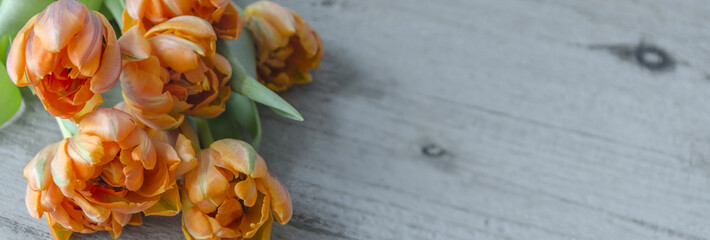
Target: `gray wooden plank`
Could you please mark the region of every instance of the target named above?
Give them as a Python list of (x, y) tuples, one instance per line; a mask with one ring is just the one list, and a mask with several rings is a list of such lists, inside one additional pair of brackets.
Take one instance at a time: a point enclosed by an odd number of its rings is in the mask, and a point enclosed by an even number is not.
[[(283, 119), (263, 108), (264, 135), (261, 153), (271, 169), (289, 188), (295, 207), (292, 223), (274, 228), (274, 239), (710, 239), (710, 130), (709, 97), (710, 31), (707, 27), (709, 5), (699, 0), (662, 1), (464, 0), (423, 1), (419, 0), (285, 0), (278, 1), (300, 13), (322, 36), (327, 51), (320, 70), (314, 71), (315, 82), (282, 94), (302, 112), (307, 121), (301, 123)], [(53, 120), (37, 101), (28, 96), (22, 118), (0, 130), (0, 159), (5, 159), (0, 178), (5, 187), (0, 190), (0, 233), (10, 239), (49, 237), (44, 221), (30, 218), (24, 209), (22, 168), (38, 149), (61, 138)], [(181, 239), (179, 218), (149, 217), (141, 227), (127, 227), (122, 239)], [(676, 66), (662, 71), (651, 71), (621, 51), (633, 51), (642, 41), (670, 53)], [(79, 239), (108, 239), (107, 232), (75, 237)]]

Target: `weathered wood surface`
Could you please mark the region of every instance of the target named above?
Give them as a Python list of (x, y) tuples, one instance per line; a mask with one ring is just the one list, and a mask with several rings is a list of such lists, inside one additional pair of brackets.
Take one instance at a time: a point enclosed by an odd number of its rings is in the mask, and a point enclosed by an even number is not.
[[(264, 136), (262, 152), (271, 169), (289, 187), (295, 208), (293, 221), (287, 226), (276, 226), (272, 237), (280, 239), (710, 239), (710, 41), (710, 6), (703, 0), (602, 0), (598, 1), (530, 0), (285, 0), (281, 3), (299, 12), (323, 37), (327, 53), (312, 85), (296, 87), (283, 95), (305, 115), (303, 124), (283, 119), (263, 108)], [(31, 219), (24, 208), (23, 197), (26, 181), (21, 175), (25, 164), (43, 146), (62, 138), (52, 119), (33, 98), (26, 98), (26, 108), (20, 119), (0, 131), (0, 200), (0, 239), (50, 238), (44, 220)], [(142, 227), (127, 227), (122, 239), (181, 239), (179, 217), (148, 217)], [(633, 57), (639, 43), (658, 47), (673, 56), (673, 63), (661, 69), (645, 67)], [(107, 232), (75, 237), (79, 239), (108, 239)]]

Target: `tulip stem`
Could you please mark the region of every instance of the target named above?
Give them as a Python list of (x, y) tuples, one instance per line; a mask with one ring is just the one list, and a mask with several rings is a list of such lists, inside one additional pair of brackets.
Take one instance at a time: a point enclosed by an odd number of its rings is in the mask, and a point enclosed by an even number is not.
[(196, 118), (198, 117), (194, 118), (194, 119), (198, 132), (198, 134), (200, 142), (202, 148), (207, 148), (214, 141), (209, 124), (208, 123), (207, 119), (201, 118)]
[(56, 120), (62, 134), (64, 138), (69, 138), (73, 136), (76, 132), (78, 127), (75, 123), (71, 122), (68, 120), (57, 117), (55, 117)]

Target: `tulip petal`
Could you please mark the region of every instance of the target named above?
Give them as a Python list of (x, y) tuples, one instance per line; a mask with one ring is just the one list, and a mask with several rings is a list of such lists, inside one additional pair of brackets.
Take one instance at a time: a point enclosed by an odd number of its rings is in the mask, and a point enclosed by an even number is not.
[[(149, 208), (153, 205), (160, 200), (160, 196), (146, 198), (130, 192), (124, 197), (119, 197), (108, 194), (101, 192), (97, 192), (90, 196), (85, 196), (88, 201), (95, 203), (107, 209), (111, 209), (112, 212), (117, 212), (127, 214), (132, 214), (141, 212)], [(128, 224), (132, 224), (133, 220), (133, 216), (130, 223)]]
[(144, 172), (142, 163), (133, 159), (130, 154), (131, 150), (122, 150), (119, 156), (121, 162), (124, 166), (123, 171), (123, 175), (125, 176), (125, 180), (124, 184), (126, 188), (130, 191), (134, 191), (138, 190), (142, 186), (144, 177)]
[(245, 180), (241, 181), (235, 185), (235, 189), (234, 190), (237, 196), (244, 201), (244, 206), (251, 207), (255, 204), (257, 196), (257, 187), (255, 182), (253, 178), (247, 176)]
[(242, 221), (239, 225), (239, 229), (243, 234), (243, 238), (250, 238), (254, 236), (259, 229), (269, 218), (271, 214), (270, 209), (270, 197), (267, 195), (260, 194), (257, 198), (256, 204), (242, 217)]
[(26, 46), (28, 39), (29, 35), (29, 31), (33, 29), (36, 20), (36, 16), (33, 16), (18, 33), (11, 45), (7, 58), (7, 71), (11, 80), (18, 86), (23, 87), (31, 84), (27, 78), (25, 74), (26, 61), (25, 52)]
[(282, 225), (287, 224), (290, 220), (293, 213), (293, 209), (291, 200), (290, 195), (287, 189), (282, 185), (278, 179), (269, 172), (268, 172), (266, 177), (257, 180), (257, 187), (261, 182), (266, 189), (265, 194), (271, 195), (271, 205), (272, 211), (276, 220)]
[(182, 207), (178, 188), (175, 186), (162, 194), (159, 201), (151, 207), (142, 212), (147, 216), (155, 215), (162, 216), (173, 216), (179, 213)]
[(34, 31), (29, 34), (25, 50), (27, 72), (29, 79), (32, 84), (37, 84), (36, 82), (52, 72), (57, 65), (59, 52), (51, 52), (44, 48), (40, 39), (35, 33), (37, 31)]
[(182, 214), (183, 221), (183, 232), (187, 240), (188, 239), (209, 239), (212, 235), (212, 228), (206, 215), (201, 212), (198, 207), (193, 205), (188, 196), (187, 191), (182, 191), (181, 198), (184, 206), (184, 210)]
[(105, 30), (104, 32), (105, 48), (101, 60), (101, 64), (96, 73), (90, 80), (91, 88), (92, 92), (97, 93), (103, 93), (114, 87), (118, 81), (121, 70), (121, 53), (117, 41), (117, 39), (112, 27), (108, 21), (103, 15), (96, 13), (100, 18), (103, 24)]
[(78, 132), (95, 135), (99, 137), (104, 141), (120, 142), (132, 132), (136, 125), (135, 121), (131, 116), (124, 112), (113, 108), (100, 108), (83, 118), (79, 124)]
[(198, 67), (199, 55), (205, 55), (205, 49), (198, 45), (190, 41), (171, 34), (163, 34), (150, 38), (149, 41), (154, 51), (153, 51), (160, 60), (161, 64), (165, 65), (178, 72), (185, 73)]
[[(148, 0), (126, 0), (125, 3), (125, 11), (129, 17), (135, 20), (139, 20), (143, 18), (143, 15), (145, 10), (146, 4)], [(124, 15), (124, 22), (126, 18)]]
[(142, 196), (147, 197), (159, 196), (159, 195), (167, 190), (170, 186), (170, 179), (168, 170), (165, 162), (161, 161), (158, 161), (153, 169), (144, 171), (144, 177), (143, 184), (140, 189), (136, 190), (135, 193)]
[(95, 204), (91, 203), (87, 200), (80, 194), (78, 194), (77, 197), (73, 198), (75, 202), (82, 210), (85, 216), (91, 220), (98, 223), (102, 223), (109, 219), (111, 211), (100, 206)]
[(141, 33), (138, 26), (134, 26), (127, 31), (118, 39), (118, 43), (121, 51), (122, 56), (124, 61), (135, 61), (147, 59), (150, 56), (151, 50), (150, 44), (146, 38)]
[(41, 192), (41, 197), (40, 201), (42, 208), (46, 211), (52, 211), (61, 205), (63, 200), (64, 200), (64, 196), (59, 188), (55, 185), (51, 185), (47, 189)]
[(71, 235), (73, 232), (64, 228), (53, 219), (54, 218), (48, 215), (46, 218), (49, 226), (51, 235), (52, 235), (53, 239), (58, 240), (69, 240)]
[(68, 197), (72, 197), (75, 195), (74, 190), (74, 183), (75, 175), (72, 164), (72, 161), (70, 157), (66, 152), (68, 142), (68, 138), (59, 143), (57, 153), (54, 158), (51, 162), (51, 171), (54, 183), (59, 187), (64, 195)]
[(24, 169), (24, 176), (28, 181), (28, 187), (36, 191), (44, 190), (48, 187), (52, 180), (51, 173), (51, 169), (50, 164), (57, 150), (58, 142), (53, 144), (49, 145), (40, 150)]
[(87, 13), (87, 8), (82, 4), (78, 2), (70, 0), (60, 0), (47, 6), (37, 17), (34, 29), (35, 34), (41, 39), (42, 44), (47, 51), (57, 53), (66, 46), (70, 39), (80, 31), (84, 25), (84, 19)]
[(67, 54), (72, 64), (77, 67), (82, 75), (88, 77), (93, 76), (96, 72), (100, 63), (100, 58), (103, 46), (102, 38), (105, 30), (100, 18), (96, 13), (89, 11), (84, 20), (84, 25), (74, 38), (67, 44)]
[(214, 42), (216, 39), (216, 34), (210, 24), (206, 21), (198, 17), (192, 16), (184, 15), (175, 17), (153, 27), (146, 32), (145, 36), (148, 38), (165, 32), (170, 33), (179, 33), (180, 36), (190, 36), (196, 39), (207, 39)]
[(224, 163), (227, 169), (232, 169), (242, 173), (244, 173), (254, 178), (260, 178), (266, 175), (267, 169), (265, 162), (248, 143), (239, 140), (231, 139), (223, 139), (214, 142), (210, 146), (210, 148), (217, 152), (221, 157), (222, 162)]
[(223, 204), (219, 207), (215, 216), (215, 220), (222, 226), (226, 226), (230, 224), (241, 217), (244, 213), (241, 203), (237, 200), (233, 198), (228, 198), (223, 201)]
[(218, 36), (223, 39), (228, 40), (234, 40), (238, 38), (241, 33), (242, 25), (240, 20), (238, 11), (235, 5), (229, 0), (224, 11), (221, 15), (219, 21), (213, 24), (214, 29)]
[(68, 140), (67, 151), (69, 155), (75, 161), (79, 160), (85, 164), (90, 166), (98, 164), (101, 162), (104, 156), (104, 150), (102, 142), (99, 137), (82, 133), (79, 133), (74, 136)]
[(179, 134), (177, 140), (175, 144), (175, 149), (181, 161), (179, 165), (175, 170), (175, 176), (181, 176), (195, 168), (197, 164), (197, 159), (195, 156), (195, 151), (193, 147), (192, 142), (186, 138), (183, 134)]
[[(190, 199), (194, 203), (198, 203), (204, 201), (208, 201), (213, 197), (220, 195), (224, 195), (225, 191), (229, 188), (229, 184), (228, 179), (225, 178), (214, 165), (212, 159), (216, 157), (214, 151), (210, 149), (204, 149), (198, 153), (198, 163), (196, 168), (192, 171), (187, 173), (185, 183), (187, 187)], [(219, 206), (219, 202), (213, 205)]]
[(41, 193), (40, 191), (32, 190), (29, 185), (26, 187), (25, 201), (27, 209), (31, 216), (38, 219), (41, 218), (44, 212), (44, 209), (40, 203), (41, 201)]

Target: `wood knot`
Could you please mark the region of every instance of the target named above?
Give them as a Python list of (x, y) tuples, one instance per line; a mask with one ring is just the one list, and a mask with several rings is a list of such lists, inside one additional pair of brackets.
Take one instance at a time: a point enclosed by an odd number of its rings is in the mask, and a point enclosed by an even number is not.
[(426, 157), (436, 158), (444, 156), (446, 153), (445, 149), (437, 145), (432, 143), (433, 144), (429, 144), (422, 146), (421, 150), (423, 155), (428, 156)]

